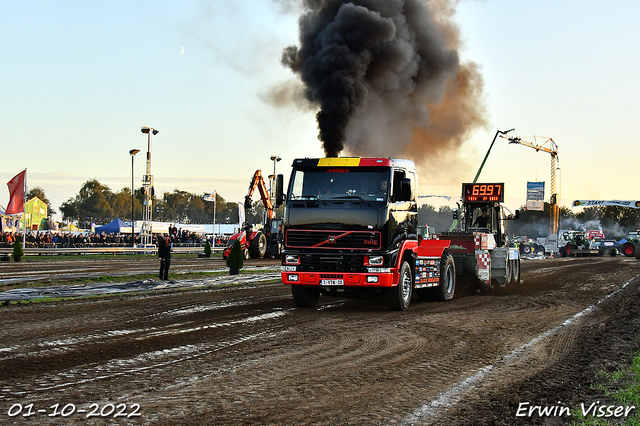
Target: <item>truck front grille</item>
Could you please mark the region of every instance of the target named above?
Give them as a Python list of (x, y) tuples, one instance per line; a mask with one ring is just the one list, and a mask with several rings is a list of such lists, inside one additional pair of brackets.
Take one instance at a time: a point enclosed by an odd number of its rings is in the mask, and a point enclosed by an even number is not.
[(379, 249), (381, 245), (381, 241), (380, 232), (372, 231), (345, 231), (323, 230), (318, 231), (312, 230), (302, 230), (292, 229), (286, 231), (285, 238), (285, 246), (289, 248), (295, 248), (332, 249), (373, 250)]

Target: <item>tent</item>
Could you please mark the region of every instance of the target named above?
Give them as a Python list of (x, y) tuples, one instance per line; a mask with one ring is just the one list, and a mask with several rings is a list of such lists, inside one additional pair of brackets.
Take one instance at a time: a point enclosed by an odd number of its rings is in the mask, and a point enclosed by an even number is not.
[(75, 225), (71, 223), (69, 224), (64, 226), (60, 228), (60, 230), (65, 231), (80, 231), (80, 229)]
[(111, 222), (105, 225), (101, 226), (95, 228), (95, 234), (99, 234), (103, 233), (108, 234), (112, 233), (116, 234), (121, 232), (121, 228), (125, 227), (125, 225), (118, 217)]

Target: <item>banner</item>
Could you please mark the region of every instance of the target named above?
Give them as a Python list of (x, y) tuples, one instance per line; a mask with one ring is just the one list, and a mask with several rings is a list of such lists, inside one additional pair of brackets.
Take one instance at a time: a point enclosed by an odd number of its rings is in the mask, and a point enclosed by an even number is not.
[(544, 201), (544, 190), (545, 182), (527, 182), (527, 200), (540, 201)]
[(216, 198), (216, 192), (214, 191), (213, 193), (206, 195), (203, 198), (203, 200), (213, 202), (215, 202)]
[(528, 200), (526, 202), (526, 209), (532, 211), (544, 211), (544, 201)]
[(244, 203), (242, 202), (238, 202), (239, 220), (240, 225), (242, 226), (245, 221), (245, 214)]
[(527, 210), (540, 211), (544, 211), (544, 190), (545, 182), (527, 182)]
[(585, 207), (608, 206), (615, 206), (632, 208), (636, 209), (640, 208), (640, 201), (632, 200), (633, 201), (613, 200), (576, 200), (572, 202), (572, 207)]
[(25, 185), (26, 169), (15, 176), (7, 183), (9, 190), (10, 195), (10, 199), (5, 212), (7, 214), (16, 214), (24, 212), (24, 189)]

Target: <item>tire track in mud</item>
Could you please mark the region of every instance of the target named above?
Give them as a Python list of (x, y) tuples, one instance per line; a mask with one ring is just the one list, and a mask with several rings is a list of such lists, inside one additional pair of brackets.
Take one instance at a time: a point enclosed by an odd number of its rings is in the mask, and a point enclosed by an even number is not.
[[(135, 326), (131, 328), (111, 328), (112, 322), (105, 325), (103, 330), (84, 330), (73, 335), (48, 333), (48, 337), (44, 339), (37, 335), (28, 341), (0, 349), (0, 375), (3, 381), (11, 382), (11, 388), (5, 388), (0, 400), (27, 391), (44, 391), (60, 387), (57, 383), (66, 383), (63, 387), (87, 382), (86, 375), (93, 376), (96, 381), (120, 375), (133, 374), (153, 368), (167, 367), (168, 363), (181, 362), (234, 346), (270, 333), (267, 329), (251, 334), (249, 326), (264, 321), (273, 320), (288, 314), (289, 310), (280, 308), (282, 297), (273, 296), (265, 308), (265, 300), (218, 301), (196, 304), (188, 304), (182, 308), (173, 308), (155, 311), (155, 323), (136, 328), (136, 324), (147, 322), (147, 317), (141, 321), (130, 318), (123, 322)], [(213, 312), (229, 310), (224, 319), (212, 319)], [(20, 332), (25, 333), (24, 327)], [(248, 334), (250, 339), (244, 338)]]
[[(245, 424), (259, 423), (263, 417), (276, 424), (309, 424), (306, 414), (313, 408), (314, 413), (313, 424), (331, 424), (339, 400), (341, 421), (364, 424), (385, 424), (399, 413), (409, 412), (416, 406), (411, 403), (415, 395), (436, 395), (444, 385), (452, 385), (469, 373), (469, 368), (482, 367), (483, 358), (476, 355), (486, 350), (495, 357), (501, 353), (493, 343), (476, 342), (476, 331), (467, 324), (454, 323), (445, 327), (441, 326), (454, 311), (441, 310), (439, 305), (417, 304), (423, 315), (416, 315), (417, 323), (403, 324), (385, 314), (383, 318), (361, 318), (349, 313), (359, 302), (347, 302), (339, 309), (293, 314), (294, 325), (277, 336), (271, 348), (262, 348), (255, 358), (244, 360), (239, 368), (229, 370), (229, 374), (211, 376), (203, 382), (189, 384), (180, 389), (181, 403), (188, 405), (197, 399), (198, 389), (216, 389), (210, 393), (212, 404), (199, 414), (216, 420), (216, 424), (237, 423), (238, 418), (246, 419)], [(270, 410), (265, 414), (262, 400), (277, 401), (281, 411)], [(262, 377), (265, 371), (269, 372), (268, 377), (278, 377), (277, 383)], [(428, 356), (431, 349), (438, 355)], [(517, 318), (520, 312), (515, 312), (512, 318)], [(477, 314), (484, 317), (487, 312)], [(258, 411), (251, 407), (262, 407)]]
[[(575, 272), (586, 268), (587, 262), (567, 262), (568, 274), (551, 273), (539, 279), (534, 272), (550, 265), (542, 261), (523, 268), (534, 288), (523, 286), (456, 299), (447, 303), (412, 302), (408, 312), (388, 312), (382, 300), (358, 300), (322, 299), (317, 310), (294, 309), (289, 288), (279, 285), (190, 291), (177, 294), (134, 296), (84, 304), (73, 302), (7, 310), (16, 329), (0, 351), (0, 389), (25, 392), (19, 395), (6, 394), (5, 404), (35, 398), (38, 402), (121, 401), (141, 403), (144, 417), (130, 421), (134, 424), (190, 425), (213, 424), (244, 424), (313, 425), (356, 424), (386, 425), (405, 421), (417, 408), (490, 365), (495, 367), (485, 375), (491, 379), (473, 384), (464, 395), (481, 404), (483, 396), (496, 389), (508, 389), (510, 382), (497, 373), (498, 369), (518, 378), (529, 377), (525, 368), (541, 372), (548, 360), (557, 365), (570, 357), (581, 337), (572, 326), (531, 346), (534, 356), (497, 361), (599, 299), (611, 285), (600, 279), (587, 280)], [(52, 345), (61, 360), (76, 352), (93, 356), (46, 367), (44, 374), (27, 376), (16, 373), (6, 382), (2, 376), (3, 357), (19, 354), (21, 346), (39, 349), (46, 342), (58, 342)], [(612, 277), (619, 270), (628, 273), (622, 261), (602, 266)], [(77, 418), (66, 424), (86, 424), (86, 420)], [(24, 359), (14, 367), (25, 367), (32, 359)], [(482, 424), (477, 416), (464, 424)], [(87, 324), (84, 328), (74, 327), (72, 322)], [(49, 324), (55, 324), (46, 331), (37, 330)], [(12, 381), (18, 382), (22, 389), (14, 388)], [(447, 415), (456, 410), (456, 405), (446, 411)], [(578, 275), (578, 280), (568, 279), (569, 275)], [(534, 365), (521, 364), (527, 358)], [(568, 366), (554, 370), (564, 373)]]
[[(516, 349), (497, 359), (495, 363), (484, 366), (477, 373), (466, 378), (416, 410), (403, 421), (402, 425), (428, 425), (479, 424), (477, 418), (491, 419), (495, 414), (486, 396), (498, 389), (508, 387), (509, 380), (527, 383), (528, 379), (536, 377), (541, 371), (550, 370), (550, 374), (546, 374), (551, 380), (545, 379), (545, 383), (536, 383), (537, 385), (550, 386), (554, 380), (562, 382), (565, 377), (570, 377), (580, 363), (581, 353), (576, 350), (584, 326), (595, 320), (589, 316), (602, 305), (612, 301), (633, 283), (637, 286), (640, 281), (640, 275), (636, 275), (618, 288), (556, 326), (540, 334)], [(462, 414), (457, 416), (455, 421), (446, 413), (462, 401), (473, 409), (458, 408)], [(503, 424), (530, 424), (531, 419), (517, 419), (514, 415), (511, 420), (505, 419)], [(519, 396), (521, 401), (530, 401), (532, 397), (525, 392)], [(553, 397), (547, 404), (563, 404)], [(470, 418), (461, 420), (468, 412)], [(483, 395), (480, 402), (477, 395)], [(531, 383), (525, 386), (535, 385)]]

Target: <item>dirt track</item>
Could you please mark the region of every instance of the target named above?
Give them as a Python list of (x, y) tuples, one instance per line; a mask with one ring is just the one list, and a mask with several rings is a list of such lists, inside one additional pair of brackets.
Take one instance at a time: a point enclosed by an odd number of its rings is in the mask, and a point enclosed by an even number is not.
[[(288, 288), (275, 283), (203, 290), (0, 307), (3, 331), (0, 353), (0, 424), (153, 424), (378, 425), (399, 424), (454, 425), (571, 424), (572, 418), (524, 418), (515, 416), (520, 402), (535, 405), (559, 404), (573, 408), (607, 399), (589, 386), (599, 373), (630, 364), (631, 352), (638, 349), (640, 295), (640, 260), (619, 257), (540, 260), (523, 262), (523, 285), (456, 299), (447, 303), (422, 303), (414, 300), (407, 312), (389, 312), (383, 300), (322, 299), (318, 309), (295, 309)], [(114, 414), (87, 419), (87, 412), (51, 417), (54, 404), (76, 410), (102, 410), (106, 415), (113, 404), (126, 413), (135, 412), (138, 403), (140, 416), (114, 418)], [(35, 414), (26, 418), (28, 403)]]

